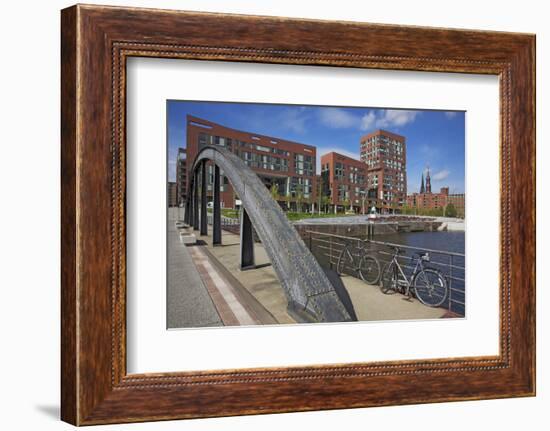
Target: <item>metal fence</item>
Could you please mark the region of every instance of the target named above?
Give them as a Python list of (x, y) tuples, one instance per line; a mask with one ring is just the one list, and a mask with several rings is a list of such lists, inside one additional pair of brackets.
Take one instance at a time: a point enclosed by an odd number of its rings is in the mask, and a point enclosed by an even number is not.
[[(240, 226), (240, 220), (235, 218), (227, 217), (226, 217), (222, 215), (221, 218), (221, 222), (222, 228), (228, 226)], [(213, 223), (213, 216), (212, 214), (208, 214), (207, 219), (208, 217), (208, 225), (212, 225)]]
[[(336, 269), (337, 262), (345, 246), (350, 245), (351, 254), (358, 259), (366, 253), (377, 258), (380, 263), (381, 271), (383, 271), (385, 265), (390, 262), (394, 254), (393, 247), (397, 247), (404, 252), (398, 256), (399, 263), (409, 278), (414, 268), (414, 253), (423, 252), (428, 252), (430, 256), (429, 266), (438, 269), (445, 277), (449, 290), (449, 294), (444, 306), (450, 311), (461, 316), (465, 316), (465, 258), (464, 254), (411, 246), (369, 239), (365, 239), (307, 230), (305, 240), (310, 250), (322, 266), (332, 269)], [(349, 276), (360, 277), (355, 271), (345, 271)]]

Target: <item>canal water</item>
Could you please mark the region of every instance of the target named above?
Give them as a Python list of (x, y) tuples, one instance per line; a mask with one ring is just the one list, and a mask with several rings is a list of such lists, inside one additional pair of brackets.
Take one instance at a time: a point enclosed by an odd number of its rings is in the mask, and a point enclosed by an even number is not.
[(373, 237), (378, 240), (415, 247), (425, 248), (464, 254), (465, 252), (465, 232), (455, 231), (445, 231), (441, 232), (420, 232), (402, 233), (382, 235)]
[[(419, 232), (403, 233), (374, 236), (375, 240), (408, 246), (465, 254), (465, 232), (445, 232)], [(447, 266), (450, 262), (448, 255), (434, 253), (430, 253), (430, 262), (428, 265), (438, 269), (444, 273), (451, 288), (451, 300), (450, 305), (451, 311), (463, 316), (465, 315), (465, 259), (462, 257), (453, 256), (453, 269)], [(407, 250), (404, 254), (411, 256), (411, 251)]]

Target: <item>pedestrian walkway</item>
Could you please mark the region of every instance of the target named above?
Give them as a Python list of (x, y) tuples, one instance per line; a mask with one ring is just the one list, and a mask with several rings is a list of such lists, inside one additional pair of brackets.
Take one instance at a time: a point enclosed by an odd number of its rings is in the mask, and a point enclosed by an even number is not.
[(189, 253), (189, 248), (180, 242), (178, 233), (173, 222), (168, 222), (168, 248), (167, 259), (168, 263), (167, 292), (167, 328), (222, 326), (222, 321)]
[(389, 294), (383, 294), (378, 286), (370, 285), (355, 277), (343, 275), (342, 280), (352, 300), (357, 316), (360, 321), (379, 321), (402, 320), (427, 319), (435, 319), (446, 317), (447, 310), (442, 308), (434, 308), (426, 306), (421, 303), (416, 299), (412, 299), (399, 293)]
[(207, 245), (207, 250), (219, 264), (242, 288), (246, 292), (272, 316), (275, 323), (286, 324), (296, 323), (295, 319), (288, 314), (287, 309), (288, 302), (282, 286), (274, 270), (271, 266), (269, 257), (261, 243), (254, 243), (254, 252), (256, 268), (240, 271), (240, 236), (224, 230), (222, 232), (222, 245), (212, 246), (212, 234), (209, 229), (209, 235), (200, 237)]
[[(178, 233), (173, 223), (169, 223), (168, 284), (168, 328), (182, 328), (212, 326), (240, 326), (274, 324), (293, 324), (297, 322), (287, 313), (287, 300), (282, 287), (270, 263), (266, 252), (260, 242), (254, 245), (257, 268), (244, 271), (239, 270), (239, 236), (226, 231), (222, 233), (222, 245), (212, 246), (211, 235), (199, 237), (197, 245), (186, 246), (179, 241)], [(405, 320), (418, 319), (433, 319), (447, 317), (445, 309), (427, 307), (414, 299), (410, 300), (401, 294), (384, 295), (377, 286), (368, 285), (355, 277), (343, 276), (342, 281), (351, 298), (359, 321)]]
[[(297, 323), (287, 312), (287, 301), (282, 287), (273, 269), (269, 264), (269, 259), (261, 243), (255, 243), (254, 248), (257, 268), (244, 271), (239, 270), (239, 236), (223, 230), (222, 246), (212, 246), (211, 235), (201, 237), (208, 245), (207, 249), (226, 270), (230, 273), (276, 318), (279, 323)], [(427, 307), (415, 299), (411, 299), (398, 293), (387, 295), (381, 292), (379, 286), (368, 285), (361, 280), (351, 276), (343, 276), (342, 281), (350, 296), (359, 321), (401, 320), (420, 319), (434, 319), (446, 316), (446, 309)]]
[(257, 325), (262, 323), (241, 299), (235, 290), (212, 263), (204, 250), (204, 246), (197, 245), (188, 247), (196, 267), (204, 283), (222, 321), (225, 326), (236, 326)]

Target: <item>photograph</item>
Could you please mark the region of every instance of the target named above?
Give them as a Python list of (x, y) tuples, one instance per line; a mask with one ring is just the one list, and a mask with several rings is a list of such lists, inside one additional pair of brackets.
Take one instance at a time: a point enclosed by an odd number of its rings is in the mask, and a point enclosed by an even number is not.
[(326, 106), (206, 101), (167, 100), (166, 137), (167, 204), (166, 329), (270, 325), (466, 318), (466, 162), (465, 112), (385, 107)]
[(2, 399), (1, 430), (63, 431), (94, 426), (93, 431), (333, 431), (345, 428), (420, 431), (466, 431), (485, 426), (498, 431), (545, 430), (550, 421), (550, 293), (550, 215), (550, 112), (550, 26), (544, 2), (465, 1), (447, 6), (436, 0), (382, 2), (267, 0), (107, 0), (101, 4), (35, 0), (3, 3), (2, 128), (2, 271)]

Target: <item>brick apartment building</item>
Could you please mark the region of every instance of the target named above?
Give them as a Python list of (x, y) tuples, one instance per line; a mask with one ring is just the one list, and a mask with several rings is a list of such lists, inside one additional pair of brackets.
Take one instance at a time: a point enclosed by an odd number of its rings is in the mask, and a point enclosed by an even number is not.
[(176, 161), (176, 195), (177, 205), (180, 206), (184, 204), (186, 200), (187, 190), (187, 170), (186, 149), (182, 148), (178, 148), (178, 151)]
[(170, 207), (174, 207), (178, 206), (177, 191), (177, 183), (175, 182), (168, 182), (168, 191), (167, 196), (168, 206)]
[(455, 208), (457, 212), (457, 216), (463, 218), (465, 217), (465, 194), (463, 193), (461, 194), (449, 194), (448, 197), (448, 203), (452, 203)]
[(441, 187), (439, 193), (432, 193), (430, 173), (428, 169), (426, 177), (426, 181), (424, 183), (424, 174), (422, 173), (420, 189), (418, 193), (413, 193), (407, 196), (407, 207), (413, 208), (426, 210), (445, 209), (450, 203), (455, 207), (458, 217), (465, 217), (465, 194), (449, 194), (449, 187)]
[[(300, 205), (304, 210), (312, 207), (316, 197), (316, 148), (312, 146), (277, 138), (244, 131), (237, 130), (200, 118), (187, 115), (187, 146), (186, 150), (187, 180), (189, 181), (192, 167), (192, 163), (199, 150), (208, 145), (215, 145), (223, 147), (237, 155), (254, 171), (269, 189), (275, 184), (279, 195), (278, 200), (282, 206), (294, 210)], [(221, 207), (234, 208), (238, 198), (226, 177), (223, 177), (220, 195)], [(212, 194), (213, 174), (213, 165), (207, 164), (208, 178), (208, 192)]]
[[(360, 159), (367, 167), (367, 180), (368, 188), (374, 192), (370, 196), (369, 207), (375, 206), (380, 213), (393, 213), (398, 212), (405, 205), (407, 197), (406, 152), (406, 137), (384, 130), (378, 130), (362, 137), (360, 141)], [(375, 191), (377, 197), (373, 197)]]
[[(362, 212), (364, 206), (366, 212), (369, 207), (367, 181), (367, 168), (365, 163), (350, 157), (335, 152), (331, 152), (321, 156), (321, 177), (322, 191), (323, 195), (329, 197), (329, 206), (335, 213), (350, 209), (356, 212)], [(376, 198), (376, 190), (373, 197)]]

